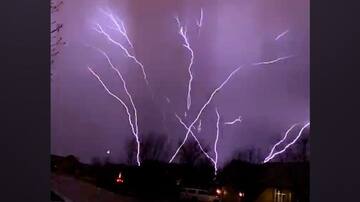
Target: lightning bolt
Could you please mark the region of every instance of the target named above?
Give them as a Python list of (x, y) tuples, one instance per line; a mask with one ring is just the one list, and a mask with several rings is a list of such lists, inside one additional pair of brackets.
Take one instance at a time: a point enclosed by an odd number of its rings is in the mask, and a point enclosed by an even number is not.
[[(217, 147), (219, 136), (219, 131), (220, 115), (216, 107), (217, 120), (216, 127), (217, 128), (216, 133), (216, 137), (214, 145), (215, 159), (209, 156), (209, 154), (205, 151), (201, 145), (200, 141), (198, 140), (196, 136), (191, 130), (175, 112), (175, 115), (176, 117), (186, 130), (188, 130), (197, 143), (200, 149), (203, 153), (214, 165), (214, 172), (216, 176), (217, 174), (218, 166), (217, 168), (218, 156)], [(187, 133), (183, 141), (180, 146), (181, 148), (185, 143), (188, 138), (189, 134), (189, 133)]]
[[(99, 75), (94, 72), (89, 66), (88, 69), (92, 74), (92, 75), (96, 77), (97, 79), (101, 84), (107, 93), (113, 97), (118, 101), (121, 103), (121, 104), (125, 109), (128, 116), (128, 120), (131, 128), (131, 130), (136, 140), (137, 144), (137, 163), (139, 167), (141, 165), (140, 160), (140, 143), (137, 131), (137, 125), (135, 127), (134, 124), (132, 122), (132, 117), (129, 109), (123, 100), (110, 91), (103, 81), (102, 80)], [(137, 124), (137, 120), (136, 123)]]
[(96, 25), (97, 27), (92, 28), (99, 33), (104, 35), (108, 40), (109, 41), (122, 49), (127, 57), (132, 59), (135, 63), (139, 65), (142, 71), (143, 76), (145, 81), (148, 86), (149, 84), (149, 83), (147, 79), (147, 76), (145, 71), (144, 66), (136, 57), (129, 52), (127, 48), (126, 48), (120, 43), (116, 41), (106, 32), (104, 30), (100, 24), (96, 23)]
[(218, 155), (217, 147), (219, 136), (219, 127), (220, 119), (220, 115), (217, 108), (215, 108), (216, 113), (217, 117), (216, 128), (216, 138), (214, 144), (215, 161), (215, 175), (217, 175), (217, 171)]
[(134, 113), (135, 127), (135, 133), (138, 134), (138, 123), (137, 114), (137, 110), (132, 97), (128, 90), (126, 82), (123, 76), (119, 70), (113, 65), (108, 55), (102, 50), (98, 48), (96, 49), (105, 56), (110, 66), (117, 74), (120, 78), (123, 84), (123, 87), (131, 103), (131, 105), (133, 109)]
[(283, 32), (278, 35), (275, 39), (276, 40), (280, 39), (282, 37), (288, 33), (290, 31), (288, 30), (287, 30)]
[[(241, 67), (237, 67), (234, 71), (233, 70), (223, 83), (212, 92), (210, 96), (206, 102), (202, 107), (198, 113), (196, 117), (193, 122), (192, 122), (188, 128), (187, 132), (185, 136), (185, 138), (187, 137), (191, 130), (191, 129), (198, 120), (200, 117), (202, 113), (212, 100), (216, 93), (220, 91), (223, 87), (230, 79)], [(176, 156), (183, 145), (183, 144), (179, 146), (176, 151), (171, 158), (169, 162), (170, 163), (173, 161)]]
[[(197, 143), (200, 149), (209, 160), (215, 165), (216, 165), (216, 163), (214, 159), (208, 155), (206, 151), (205, 151), (201, 145), (200, 141), (199, 141), (195, 135), (191, 130), (189, 126), (188, 128), (187, 126), (180, 117), (176, 114), (175, 115), (176, 117), (179, 121), (185, 128), (186, 130), (190, 131), (190, 133)], [(187, 133), (182, 143), (180, 144), (180, 148), (184, 145), (187, 139), (188, 139), (189, 133)]]
[[(127, 41), (131, 47), (132, 49), (133, 47), (133, 45), (127, 34), (126, 27), (125, 29), (124, 23), (123, 21), (118, 19), (118, 17), (116, 17), (110, 12), (106, 12), (105, 10), (101, 9), (102, 12), (109, 17), (114, 24), (115, 24), (116, 28), (112, 28), (111, 26), (111, 28), (120, 32)], [(120, 25), (118, 21), (120, 21), (121, 25), (120, 27)]]
[(180, 26), (179, 34), (180, 34), (184, 41), (183, 47), (184, 46), (189, 51), (191, 55), (190, 60), (190, 62), (188, 66), (188, 72), (190, 77), (189, 80), (188, 84), (187, 99), (187, 109), (189, 110), (191, 106), (191, 86), (193, 78), (192, 72), (191, 69), (193, 64), (194, 58), (194, 53), (191, 47), (190, 48), (189, 40), (188, 40), (186, 28), (182, 26)]
[(229, 122), (226, 122), (223, 124), (228, 125), (232, 125), (236, 123), (237, 122), (241, 122), (242, 120), (241, 116), (240, 116), (233, 121)]
[(281, 150), (271, 155), (271, 157), (266, 158), (263, 162), (263, 163), (267, 163), (268, 162), (278, 155), (284, 153), (287, 149), (289, 147), (297, 142), (297, 141), (301, 136), (304, 130), (308, 127), (309, 127), (310, 123), (310, 122), (307, 123), (302, 127), (297, 136), (293, 141), (288, 144)]
[(181, 29), (182, 25), (181, 27), (181, 23), (178, 16), (174, 16), (174, 18), (176, 21), (179, 29)]
[(273, 146), (269, 154), (265, 159), (266, 162), (271, 156), (272, 156), (275, 149), (275, 148), (283, 142), (284, 142), (290, 132), (294, 127), (298, 125), (298, 123), (294, 124), (285, 132), (285, 133), (284, 137), (278, 142)]
[(293, 55), (289, 55), (289, 56), (280, 57), (273, 60), (260, 62), (256, 63), (253, 63), (254, 66), (261, 65), (266, 65), (275, 63), (289, 58), (293, 57)]

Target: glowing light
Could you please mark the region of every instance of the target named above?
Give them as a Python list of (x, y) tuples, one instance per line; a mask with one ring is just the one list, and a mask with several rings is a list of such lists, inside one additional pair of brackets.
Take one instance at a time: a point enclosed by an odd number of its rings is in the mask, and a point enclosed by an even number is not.
[(202, 24), (203, 24), (203, 8), (201, 8), (200, 11), (200, 16), (199, 20), (196, 20), (196, 25), (197, 25), (199, 29), (198, 34), (198, 38), (200, 36)]
[(265, 159), (266, 162), (271, 156), (272, 156), (275, 149), (275, 148), (283, 142), (284, 142), (291, 130), (297, 125), (299, 124), (297, 123), (295, 124), (293, 124), (285, 133), (284, 137), (278, 142), (273, 146), (269, 154)]
[(106, 153), (107, 154), (109, 155), (111, 153), (110, 150), (107, 150)]
[(221, 190), (220, 189), (216, 189), (216, 193), (220, 195), (221, 194)]
[(165, 97), (166, 101), (169, 103), (171, 103), (171, 100), (167, 97)]
[(293, 141), (288, 144), (281, 150), (275, 153), (270, 157), (265, 160), (264, 159), (264, 163), (266, 163), (271, 160), (278, 155), (284, 153), (287, 149), (289, 147), (295, 143), (296, 143), (296, 142), (301, 136), (303, 132), (310, 124), (310, 122), (307, 123), (302, 127), (297, 136)]
[(197, 128), (197, 132), (200, 133), (202, 129), (201, 126), (202, 126), (202, 122), (200, 118), (199, 123)]
[(242, 117), (240, 116), (233, 121), (229, 122), (225, 122), (224, 124), (227, 125), (232, 125), (238, 122), (242, 122)]
[(197, 26), (200, 27), (202, 26), (203, 18), (203, 8), (201, 8), (200, 11), (200, 19), (196, 21)]
[[(185, 138), (187, 137), (191, 130), (191, 129), (198, 120), (202, 114), (202, 113), (204, 110), (209, 104), (212, 100), (213, 98), (223, 87), (230, 79), (241, 67), (238, 67), (232, 72), (230, 74), (222, 84), (214, 90), (206, 102), (200, 110), (197, 115), (193, 122), (192, 122), (188, 128), (187, 132), (185, 136)], [(171, 158), (169, 162), (170, 163), (173, 161), (176, 156), (183, 145), (182, 143), (177, 149), (176, 151)]]
[(121, 104), (125, 109), (128, 116), (128, 120), (133, 134), (136, 140), (137, 144), (137, 163), (139, 167), (141, 165), (140, 160), (140, 143), (137, 132), (136, 133), (137, 129), (135, 129), (134, 125), (132, 122), (131, 114), (128, 107), (127, 106), (123, 100), (110, 91), (103, 81), (102, 80), (99, 75), (94, 72), (89, 66), (88, 69), (97, 79), (101, 84), (107, 93), (113, 97), (118, 101), (121, 103)]
[(289, 56), (280, 57), (276, 59), (268, 61), (259, 62), (257, 63), (253, 63), (254, 66), (261, 65), (266, 65), (275, 63), (289, 58), (293, 57), (293, 55), (289, 55)]
[(287, 30), (283, 32), (278, 35), (275, 39), (276, 40), (280, 39), (282, 37), (288, 33), (290, 31), (288, 30)]
[(120, 171), (119, 174), (116, 180), (116, 182), (119, 184), (121, 184), (125, 181), (122, 179), (122, 175)]
[(239, 197), (244, 197), (244, 193), (243, 192), (239, 192)]

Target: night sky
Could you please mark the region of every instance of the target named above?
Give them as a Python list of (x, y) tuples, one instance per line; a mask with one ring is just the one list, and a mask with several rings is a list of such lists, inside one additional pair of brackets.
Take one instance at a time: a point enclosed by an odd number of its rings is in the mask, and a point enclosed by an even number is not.
[[(186, 131), (173, 114), (177, 112), (189, 126), (214, 89), (220, 85), (234, 69), (243, 66), (214, 98), (201, 117), (202, 129), (200, 133), (193, 132), (212, 149), (216, 135), (216, 106), (221, 116), (220, 131), (218, 146), (220, 164), (228, 160), (236, 149), (252, 147), (262, 148), (264, 153), (269, 152), (273, 143), (281, 138), (284, 133), (293, 123), (309, 121), (309, 0), (290, 1), (284, 0), (125, 0), (99, 1), (73, 0), (65, 2), (60, 12), (52, 17), (65, 25), (61, 33), (67, 44), (56, 57), (53, 67), (51, 106), (52, 111), (51, 150), (53, 154), (65, 155), (72, 154), (89, 163), (92, 157), (105, 157), (107, 149), (111, 151), (111, 159), (119, 162), (125, 160), (126, 148), (124, 142), (133, 137), (125, 110), (115, 99), (108, 94), (86, 67), (90, 66), (98, 74), (112, 91), (128, 102), (121, 81), (110, 67), (105, 57), (88, 45), (99, 48), (106, 52), (114, 64), (124, 76), (138, 110), (140, 137), (151, 132), (167, 135), (174, 152), (179, 141), (184, 138)], [(134, 46), (135, 55), (143, 64), (149, 80), (149, 87), (145, 83), (141, 70), (138, 65), (124, 55), (123, 51), (93, 29), (95, 23), (99, 23), (117, 40), (131, 50), (126, 41), (120, 34), (108, 27), (115, 25), (99, 10), (108, 8), (124, 22), (128, 35)], [(188, 67), (190, 60), (190, 53), (183, 45), (184, 41), (179, 34), (179, 29), (174, 16), (178, 16), (182, 25), (186, 25), (189, 42), (194, 52), (192, 94), (192, 105), (185, 118), (187, 89), (189, 78)], [(268, 61), (289, 55), (294, 56), (271, 64), (254, 66), (253, 63)], [(203, 8), (203, 23), (200, 31), (196, 23)], [(224, 122), (231, 121), (242, 116), (242, 122), (224, 126)], [(286, 34), (277, 40), (276, 36), (288, 30)]]

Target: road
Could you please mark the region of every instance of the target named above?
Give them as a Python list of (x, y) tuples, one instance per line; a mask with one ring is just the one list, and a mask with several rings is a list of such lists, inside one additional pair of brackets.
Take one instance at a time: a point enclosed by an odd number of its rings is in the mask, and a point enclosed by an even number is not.
[(97, 187), (89, 183), (81, 181), (71, 177), (66, 176), (52, 175), (51, 180), (51, 189), (59, 195), (68, 199), (72, 202), (153, 202), (146, 200), (146, 201), (130, 197), (125, 196), (121, 196), (117, 194), (113, 193)]

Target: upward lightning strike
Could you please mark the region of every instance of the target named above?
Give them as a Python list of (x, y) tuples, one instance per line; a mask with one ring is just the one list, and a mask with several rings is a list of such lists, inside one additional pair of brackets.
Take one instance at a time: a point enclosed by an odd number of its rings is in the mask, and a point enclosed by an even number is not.
[[(186, 125), (180, 117), (176, 114), (175, 115), (176, 117), (179, 121), (185, 128), (185, 129), (190, 131), (190, 133), (197, 143), (200, 149), (203, 153), (214, 165), (215, 166), (216, 166), (216, 162), (213, 158), (208, 155), (206, 151), (205, 151), (201, 145), (200, 141), (197, 138), (190, 128), (186, 126)], [(180, 146), (180, 148), (184, 145), (187, 139), (188, 139), (189, 133), (187, 133), (183, 141)]]
[(123, 87), (129, 99), (134, 112), (135, 128), (135, 133), (138, 134), (138, 123), (137, 114), (137, 110), (132, 97), (128, 90), (126, 82), (123, 76), (119, 70), (113, 65), (108, 55), (102, 50), (98, 48), (97, 49), (98, 51), (104, 55), (108, 62), (110, 66), (117, 74), (120, 78), (123, 84)]
[(283, 142), (284, 142), (290, 132), (294, 127), (298, 125), (298, 123), (294, 124), (285, 132), (285, 133), (284, 137), (278, 142), (273, 146), (269, 154), (265, 159), (266, 162), (271, 156), (272, 156), (275, 149), (275, 148)]
[(92, 75), (96, 77), (97, 79), (101, 84), (107, 93), (113, 97), (122, 104), (122, 105), (125, 109), (128, 116), (128, 120), (131, 128), (131, 130), (136, 140), (137, 144), (137, 163), (139, 167), (141, 165), (140, 160), (140, 143), (136, 128), (132, 122), (131, 114), (129, 109), (123, 100), (110, 91), (106, 85), (104, 83), (98, 74), (96, 74), (89, 66), (88, 69), (92, 74)]
[(278, 40), (289, 32), (289, 30), (287, 30), (283, 32), (278, 35), (275, 39), (276, 40)]
[(215, 161), (215, 175), (217, 175), (217, 171), (218, 155), (217, 147), (219, 136), (219, 127), (220, 119), (220, 115), (217, 108), (215, 108), (216, 113), (217, 117), (216, 128), (216, 138), (214, 144)]
[(110, 42), (116, 45), (122, 49), (127, 57), (131, 58), (135, 63), (139, 65), (142, 71), (143, 76), (145, 81), (148, 86), (149, 84), (149, 83), (147, 79), (147, 76), (145, 71), (144, 66), (136, 57), (129, 52), (127, 48), (126, 48), (120, 43), (116, 41), (106, 32), (104, 30), (100, 24), (96, 23), (97, 28), (92, 28), (99, 33), (104, 35)]
[(190, 48), (189, 40), (188, 40), (186, 28), (182, 26), (180, 26), (179, 34), (180, 34), (184, 41), (184, 42), (183, 46), (187, 49), (188, 49), (191, 55), (190, 62), (188, 66), (188, 72), (190, 77), (189, 80), (188, 84), (187, 99), (187, 109), (189, 110), (191, 106), (191, 86), (193, 78), (193, 75), (191, 69), (193, 64), (194, 58), (194, 53), (191, 47)]
[[(127, 41), (131, 47), (132, 49), (133, 47), (133, 45), (127, 34), (127, 32), (125, 28), (124, 23), (123, 21), (118, 19), (118, 17), (116, 17), (111, 13), (109, 13), (101, 9), (102, 12), (109, 17), (114, 24), (115, 24), (116, 28), (111, 28), (118, 31), (122, 34), (122, 35)], [(120, 27), (120, 25), (118, 21), (120, 21), (121, 25)]]
[[(220, 91), (223, 87), (230, 79), (241, 67), (238, 67), (232, 72), (231, 73), (221, 85), (214, 90), (206, 102), (200, 110), (197, 115), (193, 122), (192, 122), (188, 128), (187, 132), (185, 136), (186, 137), (187, 137), (191, 130), (191, 129), (198, 120), (202, 114), (202, 113), (212, 100), (216, 93)], [(170, 164), (174, 159), (178, 153), (182, 146), (183, 145), (180, 145), (169, 161)]]
[(181, 27), (181, 23), (180, 20), (178, 16), (174, 16), (174, 18), (176, 21), (179, 29), (181, 29), (182, 25)]
[(302, 127), (297, 136), (293, 141), (288, 144), (281, 150), (275, 153), (270, 157), (266, 159), (265, 159), (263, 163), (267, 163), (268, 162), (278, 155), (284, 153), (287, 149), (289, 147), (295, 143), (297, 142), (297, 141), (301, 136), (304, 130), (308, 127), (309, 127), (310, 123), (309, 121), (308, 123), (307, 123)]
[(241, 122), (242, 121), (242, 117), (240, 116), (233, 121), (229, 122), (226, 122), (223, 124), (228, 125), (232, 125), (236, 123), (237, 122)]
[(266, 65), (275, 63), (289, 58), (293, 57), (293, 55), (289, 55), (289, 56), (280, 57), (273, 60), (260, 62), (256, 63), (253, 63), (254, 66), (261, 65)]

